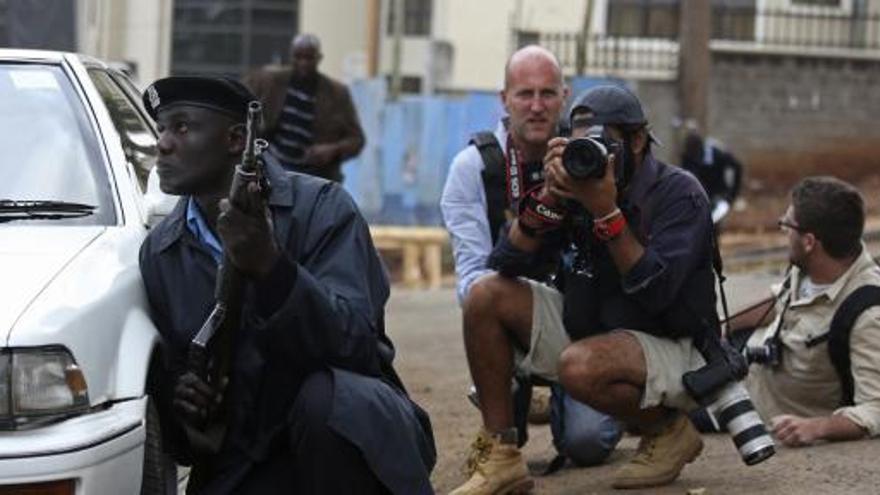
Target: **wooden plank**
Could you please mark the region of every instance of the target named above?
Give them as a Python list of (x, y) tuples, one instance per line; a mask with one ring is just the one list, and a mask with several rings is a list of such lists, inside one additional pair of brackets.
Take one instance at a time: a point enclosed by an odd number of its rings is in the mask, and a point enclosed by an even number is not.
[(436, 242), (443, 243), (448, 242), (449, 236), (447, 231), (440, 227), (408, 226), (370, 226), (371, 235), (375, 242), (387, 240), (401, 240), (421, 242)]
[(422, 264), (423, 271), (428, 287), (432, 289), (440, 288), (442, 275), (442, 246), (437, 243), (422, 246)]
[(405, 286), (413, 288), (421, 286), (422, 278), (419, 260), (420, 250), (418, 244), (410, 243), (403, 246), (403, 282)]

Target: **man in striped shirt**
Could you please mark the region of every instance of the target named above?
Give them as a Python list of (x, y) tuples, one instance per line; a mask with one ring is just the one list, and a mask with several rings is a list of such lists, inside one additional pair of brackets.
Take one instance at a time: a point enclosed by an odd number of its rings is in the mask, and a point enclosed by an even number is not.
[(292, 39), (290, 56), (291, 66), (266, 67), (247, 76), (244, 83), (263, 101), (265, 121), (264, 126), (265, 136), (270, 142), (269, 151), (286, 169), (314, 175), (341, 182), (343, 178), (340, 169), (342, 162), (357, 155), (364, 145), (364, 136), (348, 90), (343, 84), (333, 80), (317, 70), (322, 57), (319, 39), (315, 35), (303, 34)]

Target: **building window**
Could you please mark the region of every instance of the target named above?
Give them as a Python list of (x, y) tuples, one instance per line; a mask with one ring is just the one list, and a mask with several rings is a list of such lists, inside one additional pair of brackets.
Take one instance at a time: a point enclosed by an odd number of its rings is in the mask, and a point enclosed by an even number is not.
[(299, 0), (233, 0), (209, 2), (202, 0), (175, 0), (174, 5), (174, 16), (171, 72), (176, 75), (197, 74), (212, 74), (238, 78), (254, 68), (271, 63), (281, 64), (287, 61), (290, 42), (297, 31), (299, 8)]
[(5, 46), (11, 46), (10, 42), (9, 29), (8, 0), (0, 0), (0, 45)]
[[(677, 39), (679, 30), (679, 18), (680, 0), (609, 0), (608, 6), (607, 31), (610, 35), (624, 37)], [(712, 0), (712, 39), (754, 39), (755, 0)]]
[[(400, 82), (401, 85), (400, 90), (402, 94), (422, 94), (422, 77), (418, 76), (410, 76), (402, 75)], [(386, 85), (390, 88), (392, 80), (390, 75), (386, 75)]]
[(712, 25), (711, 35), (712, 39), (717, 39), (741, 41), (755, 41), (756, 11), (755, 0), (726, 0), (722, 1), (714, 0), (712, 4)]
[(403, 34), (407, 36), (429, 36), (431, 32), (432, 8), (433, 0), (392, 0), (388, 2), (388, 34), (393, 36), (395, 17), (394, 1), (403, 1), (404, 19)]
[(522, 48), (526, 46), (540, 44), (540, 33), (536, 31), (518, 30), (516, 33), (516, 41), (517, 49)]
[(51, 0), (0, 0), (0, 46), (14, 48), (40, 49), (68, 51), (76, 51), (76, 14), (79, 2), (72, 0), (63, 1)]
[(841, 0), (791, 0), (792, 5), (805, 6), (811, 6), (834, 7), (841, 7)]
[(614, 36), (646, 38), (676, 38), (678, 33), (678, 16), (679, 6), (677, 0), (615, 0), (609, 2), (608, 11), (608, 33)]

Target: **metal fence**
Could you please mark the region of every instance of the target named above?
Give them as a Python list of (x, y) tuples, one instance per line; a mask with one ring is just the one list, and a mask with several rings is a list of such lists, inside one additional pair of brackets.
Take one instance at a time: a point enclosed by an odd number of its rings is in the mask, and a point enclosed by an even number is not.
[[(711, 40), (725, 43), (728, 48), (740, 44), (751, 48), (801, 50), (806, 53), (834, 50), (880, 57), (880, 14), (828, 9), (778, 10), (761, 10), (753, 8), (713, 6)], [(514, 45), (518, 47), (533, 43), (539, 43), (556, 53), (568, 73), (609, 75), (629, 77), (647, 75), (674, 77), (678, 62), (677, 28), (673, 31), (666, 30), (664, 36), (653, 36), (646, 22), (644, 32), (630, 28), (625, 32), (614, 33), (614, 24), (609, 24), (609, 33), (583, 35), (573, 32), (541, 32), (518, 30), (513, 32)]]
[(824, 9), (805, 10), (801, 11), (781, 10), (736, 9), (726, 10), (722, 7), (716, 7), (713, 12), (713, 39), (722, 40), (755, 42), (769, 47), (778, 46), (809, 48), (843, 48), (855, 50), (870, 50), (880, 48), (880, 14), (852, 12)]
[[(536, 39), (530, 36), (531, 41), (546, 47), (555, 53), (563, 67), (570, 72), (578, 74), (623, 75), (632, 76), (641, 74), (647, 76), (655, 75), (659, 77), (676, 72), (677, 67), (678, 45), (676, 40), (610, 36), (599, 34), (590, 35), (585, 38), (576, 33), (541, 33)], [(517, 45), (529, 44), (521, 41)]]

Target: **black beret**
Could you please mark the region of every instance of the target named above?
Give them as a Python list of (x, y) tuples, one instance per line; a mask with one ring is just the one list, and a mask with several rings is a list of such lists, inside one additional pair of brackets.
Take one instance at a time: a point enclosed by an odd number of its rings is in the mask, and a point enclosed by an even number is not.
[(257, 99), (249, 89), (241, 83), (233, 79), (222, 77), (196, 76), (174, 76), (157, 80), (146, 89), (142, 97), (143, 102), (149, 114), (155, 119), (159, 110), (175, 105), (184, 104), (207, 108), (223, 113), (238, 121), (245, 121), (247, 117), (247, 110), (249, 102)]

